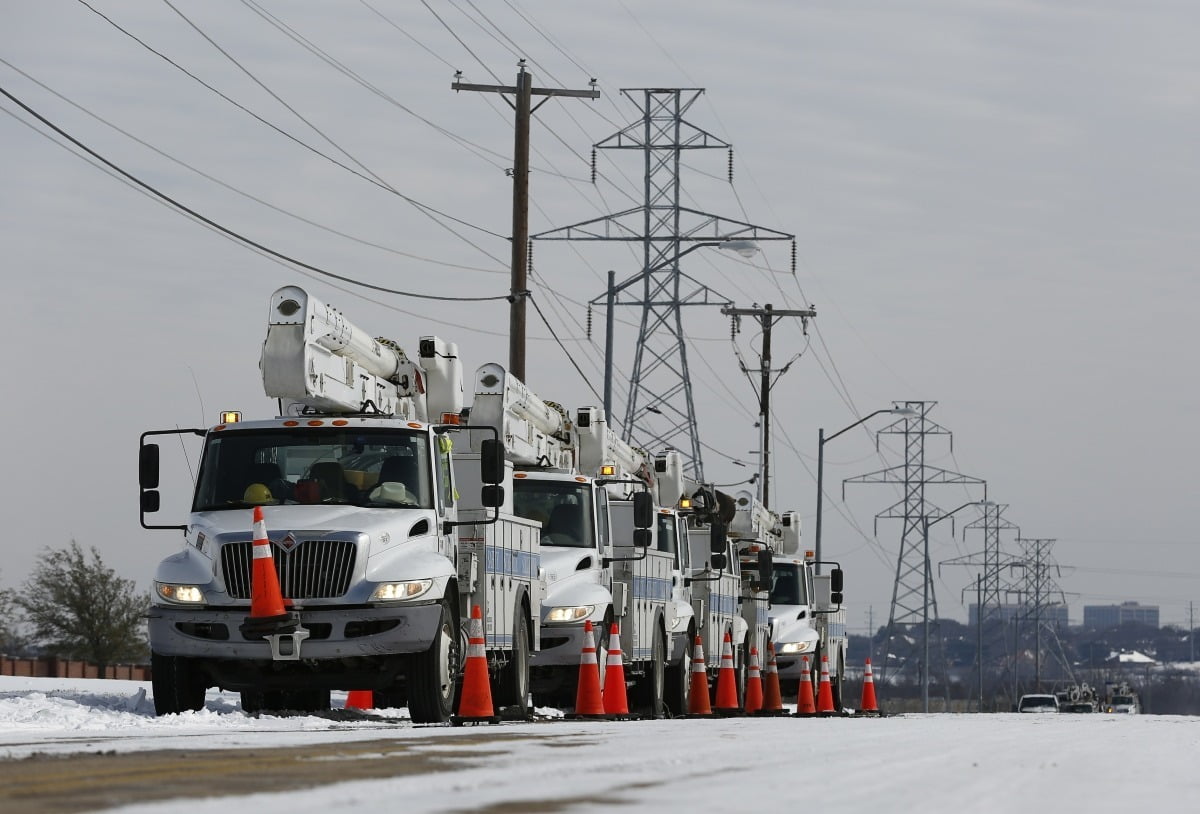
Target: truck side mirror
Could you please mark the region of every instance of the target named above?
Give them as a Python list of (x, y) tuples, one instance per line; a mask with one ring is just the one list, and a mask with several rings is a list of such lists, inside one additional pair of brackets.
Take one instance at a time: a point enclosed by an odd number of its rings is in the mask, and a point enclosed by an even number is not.
[(140, 497), (140, 508), (142, 513), (153, 513), (159, 511), (160, 507), (160, 493), (156, 490), (142, 490)]
[[(841, 568), (833, 568), (830, 574), (831, 592), (840, 594), (843, 590), (843, 572)], [(834, 600), (839, 603), (840, 603), (840, 600)]]
[(481, 504), (487, 508), (494, 508), (503, 506), (505, 497), (504, 487), (502, 485), (489, 483), (482, 486), (481, 493)]
[[(159, 446), (155, 444), (142, 444), (139, 450), (139, 479), (140, 487), (144, 490), (157, 489), (159, 485)], [(157, 508), (148, 511), (157, 511)]]
[(726, 550), (726, 536), (727, 532), (724, 524), (713, 522), (710, 527), (710, 553), (714, 554), (724, 554)]
[[(480, 444), (480, 469), (481, 481), (485, 484), (503, 484), (505, 471), (504, 462), (504, 448), (502, 442), (496, 439), (483, 439)], [(488, 504), (484, 505), (500, 505), (498, 504)]]
[(772, 584), (773, 566), (772, 553), (768, 550), (761, 550), (758, 554), (758, 579), (761, 590), (769, 590)]
[(727, 564), (726, 556), (723, 552), (719, 553), (715, 552), (710, 554), (710, 565), (713, 570), (722, 570), (726, 568)]
[(652, 540), (652, 536), (651, 531), (647, 528), (639, 528), (634, 530), (633, 535), (633, 542), (635, 547), (642, 548), (648, 548)]
[(654, 510), (653, 499), (649, 492), (645, 491), (637, 492), (633, 495), (633, 507), (634, 525), (636, 529), (648, 529), (654, 524)]

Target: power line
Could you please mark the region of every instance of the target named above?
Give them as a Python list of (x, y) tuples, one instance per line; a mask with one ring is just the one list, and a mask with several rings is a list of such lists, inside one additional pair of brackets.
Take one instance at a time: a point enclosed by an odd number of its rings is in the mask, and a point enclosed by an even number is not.
[(490, 301), (507, 299), (507, 295), (484, 297), (453, 297), (422, 294), (383, 287), (338, 274), (304, 262), (272, 249), (218, 223), (183, 204), (133, 175), (90, 148), (53, 123), (1, 86), (0, 94), (2, 94), (56, 133), (121, 175), (187, 215), (250, 247), (296, 266), (327, 277), (380, 292), (429, 300), (448, 301)]

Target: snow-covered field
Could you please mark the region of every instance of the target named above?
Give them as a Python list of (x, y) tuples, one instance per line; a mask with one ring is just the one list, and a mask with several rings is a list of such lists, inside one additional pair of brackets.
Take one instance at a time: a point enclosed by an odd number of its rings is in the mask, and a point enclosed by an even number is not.
[[(1200, 808), (1200, 717), (1071, 715), (908, 715), (877, 719), (753, 719), (530, 723), (482, 727), (413, 727), (398, 711), (364, 713), (336, 710), (326, 716), (248, 717), (240, 711), (237, 696), (210, 691), (205, 711), (156, 719), (148, 683), (0, 677), (0, 759), (15, 760), (38, 754), (108, 753), (166, 749), (269, 748), (379, 739), (411, 743), (414, 754), (472, 756), (441, 772), (339, 783), (315, 789), (187, 801), (188, 814), (253, 810), (258, 814), (379, 808), (390, 811), (704, 811), (740, 813), (749, 811), (876, 812), (1191, 812)], [(184, 811), (182, 800), (150, 802), (122, 811)]]

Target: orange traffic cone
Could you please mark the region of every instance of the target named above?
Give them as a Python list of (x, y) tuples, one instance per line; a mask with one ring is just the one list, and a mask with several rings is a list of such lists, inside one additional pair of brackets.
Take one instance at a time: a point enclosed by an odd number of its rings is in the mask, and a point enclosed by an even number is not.
[(763, 692), (764, 698), (762, 707), (754, 714), (762, 716), (787, 714), (782, 703), (781, 689), (776, 658), (773, 643), (768, 640), (767, 645), (767, 663), (765, 674)]
[(803, 656), (802, 661), (802, 673), (799, 686), (796, 715), (798, 717), (809, 717), (816, 714), (816, 709), (812, 687), (811, 675), (807, 656)]
[(746, 714), (753, 714), (759, 711), (763, 705), (763, 693), (760, 667), (757, 648), (753, 646), (751, 648), (745, 692), (744, 710)]
[(280, 588), (278, 578), (266, 529), (262, 508), (256, 505), (253, 510), (253, 537), (251, 583), (251, 603), (250, 614), (239, 628), (246, 638), (262, 638), (268, 635), (293, 633), (299, 626), (298, 614), (286, 610)]
[(723, 639), (716, 691), (716, 698), (714, 706), (714, 712), (725, 716), (741, 714), (742, 711), (738, 703), (735, 671), (732, 650), (732, 640), (730, 632), (726, 631)]
[(874, 687), (872, 670), (870, 658), (866, 658), (865, 664), (861, 703), (857, 714), (869, 716), (880, 716), (882, 713), (878, 706)]
[(688, 708), (688, 717), (710, 717), (714, 714), (711, 709), (706, 665), (701, 635), (695, 635), (694, 644), (690, 667), (690, 682)]
[(817, 711), (818, 715), (825, 716), (835, 715), (835, 711), (828, 669), (828, 657), (823, 655), (822, 660), (819, 686), (817, 700)]
[(585, 633), (580, 664), (574, 713), (567, 717), (578, 718), (607, 718), (602, 696), (593, 625), (589, 619), (585, 624)]
[(628, 716), (629, 712), (618, 624), (614, 622), (611, 627), (604, 682), (603, 700), (605, 713), (611, 716)]
[(351, 690), (348, 693), (344, 709), (351, 709), (368, 710), (374, 708), (373, 699), (373, 691), (369, 690)]
[(467, 655), (458, 711), (456, 715), (451, 716), (451, 725), (458, 726), (467, 723), (497, 723), (500, 719), (495, 715), (492, 701), (488, 667), (483, 630), (481, 608), (476, 604), (471, 610), (471, 617), (469, 629)]

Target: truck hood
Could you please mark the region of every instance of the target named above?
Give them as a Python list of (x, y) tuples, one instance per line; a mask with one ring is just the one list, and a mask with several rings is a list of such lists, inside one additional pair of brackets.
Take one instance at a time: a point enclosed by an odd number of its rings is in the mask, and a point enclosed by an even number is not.
[(547, 607), (569, 606), (590, 604), (607, 605), (610, 599), (609, 595), (600, 584), (602, 570), (600, 566), (600, 555), (592, 549), (548, 546), (542, 546), (541, 551), (541, 564), (546, 577), (547, 588), (543, 605)]
[(820, 637), (814, 627), (814, 620), (811, 616), (809, 607), (800, 605), (773, 605), (770, 612), (770, 624), (772, 641), (778, 646), (784, 643), (807, 641), (814, 642)]
[[(269, 539), (273, 542), (281, 541), (290, 533), (316, 540), (326, 533), (356, 533), (366, 535), (371, 547), (370, 554), (374, 555), (414, 536), (423, 536), (436, 532), (436, 519), (433, 511), (422, 509), (380, 509), (337, 504), (333, 505), (292, 505), (263, 507), (264, 519)], [(203, 542), (198, 536), (214, 537), (225, 534), (244, 534), (244, 539), (251, 538), (252, 510), (202, 512), (193, 515), (188, 531), (188, 540), (199, 548)]]

